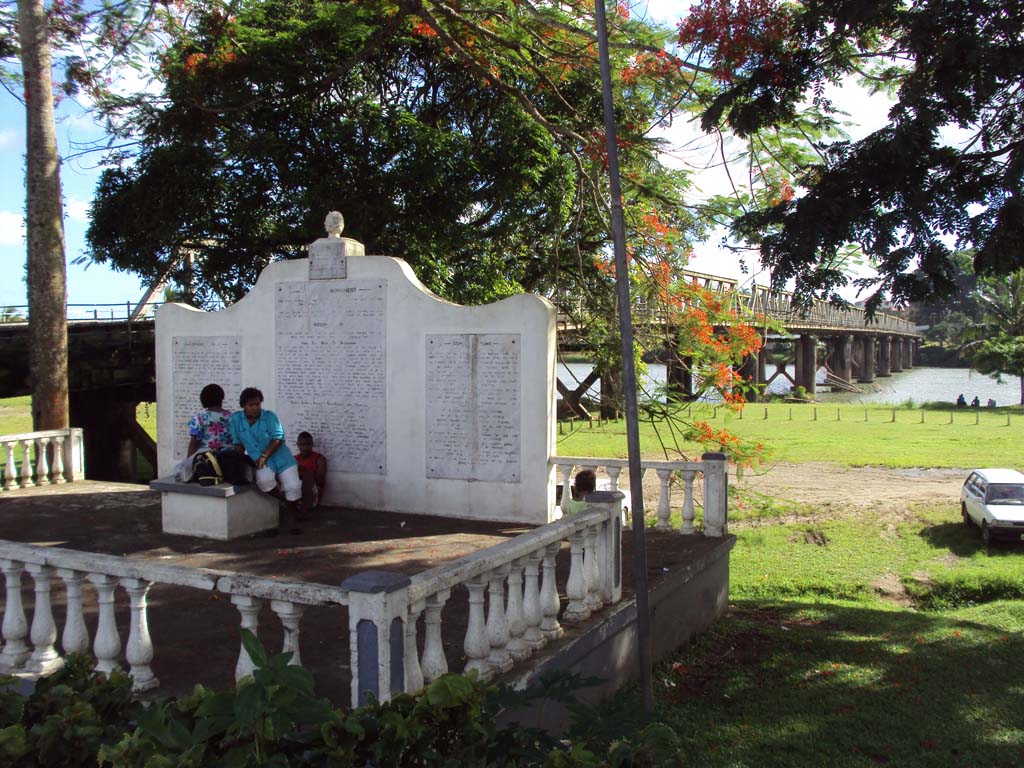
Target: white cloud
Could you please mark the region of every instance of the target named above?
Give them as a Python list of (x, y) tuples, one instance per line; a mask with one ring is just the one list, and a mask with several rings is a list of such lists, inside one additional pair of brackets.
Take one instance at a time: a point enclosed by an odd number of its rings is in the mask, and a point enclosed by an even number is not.
[(65, 214), (68, 220), (75, 222), (84, 223), (88, 223), (88, 213), (90, 201), (73, 196), (69, 196), (65, 202)]
[(15, 246), (19, 246), (24, 243), (25, 231), (24, 223), (22, 214), (18, 212), (4, 211), (0, 210), (0, 245)]

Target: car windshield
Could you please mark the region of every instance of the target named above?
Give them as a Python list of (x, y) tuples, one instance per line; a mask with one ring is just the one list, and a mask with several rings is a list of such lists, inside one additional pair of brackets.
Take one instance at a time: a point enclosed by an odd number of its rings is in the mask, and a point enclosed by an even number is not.
[(1024, 504), (1024, 485), (1002, 484), (995, 484), (989, 486), (986, 497), (986, 502), (998, 504)]

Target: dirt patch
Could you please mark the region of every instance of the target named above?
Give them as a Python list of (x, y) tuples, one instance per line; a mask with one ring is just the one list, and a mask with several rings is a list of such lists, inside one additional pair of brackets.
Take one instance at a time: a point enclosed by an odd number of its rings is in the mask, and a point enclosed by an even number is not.
[(888, 521), (882, 535), (897, 535), (897, 523), (916, 518), (912, 509), (919, 504), (955, 504), (967, 470), (955, 469), (895, 469), (880, 467), (845, 467), (823, 462), (811, 462), (802, 464), (778, 464), (763, 472), (746, 472), (741, 480), (732, 476), (728, 479), (735, 487), (796, 504), (808, 505), (814, 510), (811, 515), (801, 514), (734, 522), (733, 528), (752, 527), (758, 524), (789, 524), (817, 520), (861, 517), (866, 513), (884, 512)]
[(898, 575), (892, 573), (888, 573), (883, 575), (871, 583), (871, 587), (879, 596), (888, 601), (901, 606), (909, 606), (913, 603), (904, 584)]
[(827, 546), (828, 542), (828, 538), (821, 530), (809, 529), (801, 532), (792, 534), (787, 540), (791, 543), (802, 543), (818, 546)]

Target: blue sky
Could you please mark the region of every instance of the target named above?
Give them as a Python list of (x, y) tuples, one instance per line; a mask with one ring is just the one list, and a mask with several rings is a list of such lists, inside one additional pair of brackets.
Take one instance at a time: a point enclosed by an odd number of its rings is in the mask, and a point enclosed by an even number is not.
[[(65, 206), (66, 253), (68, 264), (68, 299), (70, 304), (137, 303), (146, 289), (134, 275), (114, 271), (102, 265), (76, 266), (70, 262), (86, 252), (85, 234), (88, 224), (88, 210), (99, 175), (99, 152), (64, 161), (62, 168), (62, 182)], [(0, 89), (0, 176), (5, 182), (0, 190), (0, 306), (24, 306), (27, 302), (24, 274), (25, 254), (24, 231), (24, 195), (25, 116), (22, 104), (7, 92)], [(103, 139), (103, 133), (87, 112), (69, 99), (58, 105), (58, 140), (62, 157), (69, 158), (85, 143)], [(719, 236), (696, 248), (696, 257), (690, 265), (692, 269), (724, 276), (740, 276), (739, 259), (717, 247)], [(839, 99), (849, 105), (846, 109), (874, 127), (883, 120), (887, 105), (868, 98), (862, 92), (852, 97), (847, 87)], [(677, 0), (651, 0), (648, 10), (653, 17), (672, 23), (685, 13), (686, 4)], [(724, 191), (724, 173), (704, 172), (697, 178), (698, 195)], [(678, 121), (671, 131), (671, 138), (679, 145), (692, 141), (699, 131)]]
[[(26, 253), (24, 234), (25, 179), (24, 172), (25, 140), (25, 113), (23, 105), (6, 91), (0, 90), (0, 178), (5, 180), (0, 190), (0, 306), (21, 306), (27, 303), (24, 269)], [(68, 299), (71, 304), (138, 302), (145, 290), (134, 275), (114, 271), (101, 265), (75, 266), (69, 262), (85, 252), (85, 236), (88, 208), (100, 173), (96, 167), (99, 155), (92, 154), (64, 162), (61, 169), (65, 211), (66, 252), (68, 264)], [(72, 146), (102, 138), (103, 133), (87, 113), (69, 99), (58, 105), (58, 140), (62, 157), (70, 157), (73, 152)]]

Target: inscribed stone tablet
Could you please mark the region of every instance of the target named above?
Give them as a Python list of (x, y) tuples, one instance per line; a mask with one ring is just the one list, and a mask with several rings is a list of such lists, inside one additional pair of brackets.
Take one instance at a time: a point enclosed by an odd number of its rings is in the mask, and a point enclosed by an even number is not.
[(185, 457), (189, 439), (187, 428), (189, 420), (202, 408), (199, 397), (201, 391), (207, 384), (218, 384), (223, 388), (228, 411), (242, 389), (242, 339), (237, 336), (175, 336), (172, 342), (172, 389), (174, 396), (173, 409), (174, 417), (173, 450), (175, 463)]
[(426, 477), (497, 482), (520, 482), (521, 447), (520, 420), (520, 366), (521, 339), (519, 334), (428, 334), (425, 341), (426, 467)]
[(386, 281), (379, 279), (355, 280), (325, 280), (307, 283), (282, 283), (277, 285), (275, 346), (277, 381), (277, 411), (291, 444), (299, 431), (310, 431), (316, 440), (317, 450), (326, 456), (330, 471), (386, 474), (386, 392), (385, 369)]

